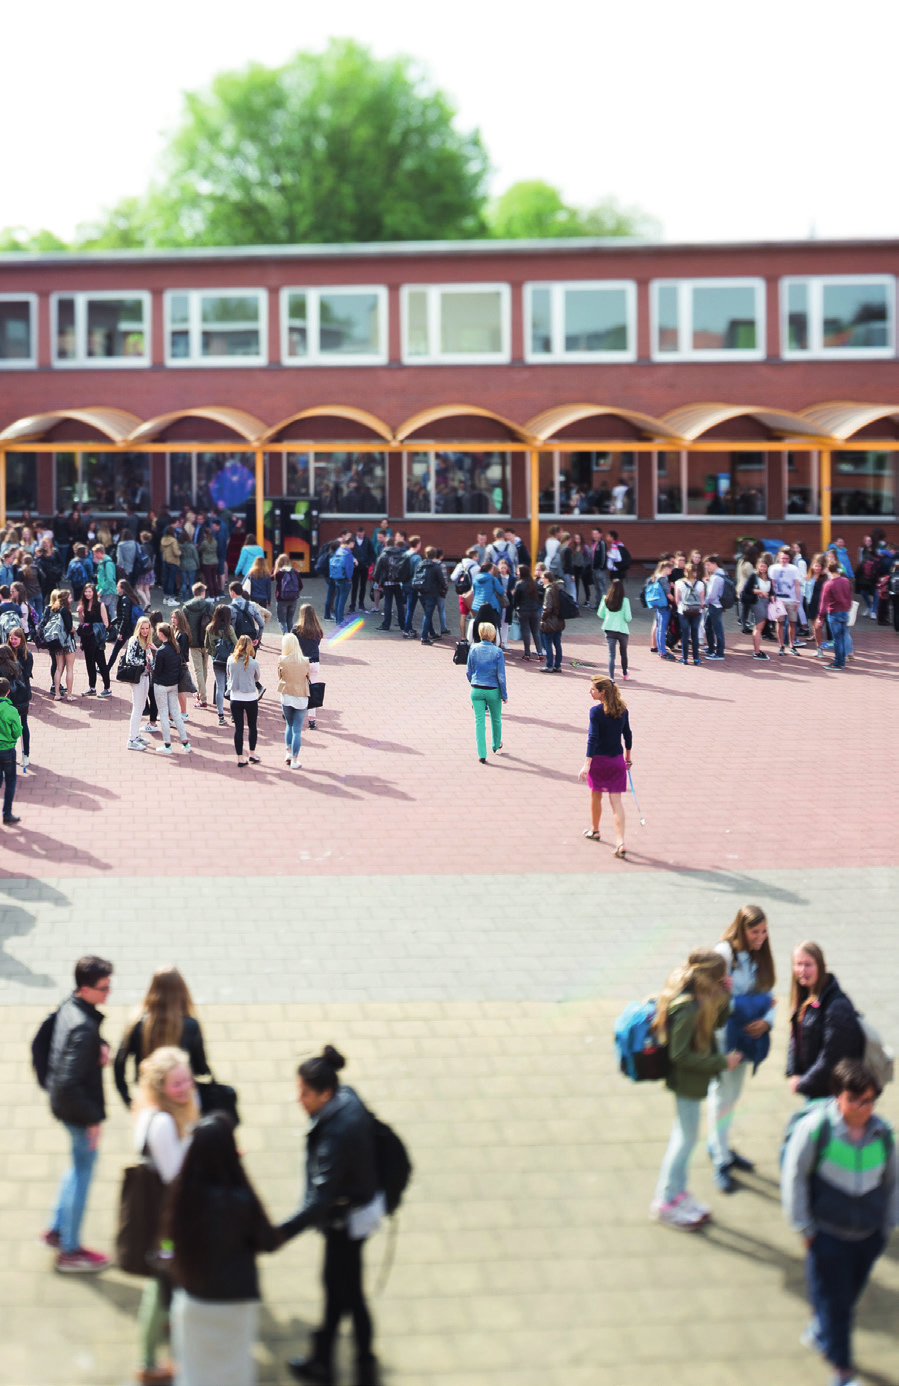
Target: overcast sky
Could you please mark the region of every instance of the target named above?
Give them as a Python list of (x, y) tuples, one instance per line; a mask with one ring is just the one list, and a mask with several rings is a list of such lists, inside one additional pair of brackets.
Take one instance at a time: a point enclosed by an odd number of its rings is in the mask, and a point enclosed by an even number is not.
[(519, 178), (543, 178), (582, 206), (612, 196), (657, 215), (667, 240), (897, 235), (899, 190), (892, 139), (896, 125), (895, 63), (899, 25), (898, 0), (756, 0), (740, 7), (706, 0), (455, 0), (444, 6), (404, 0), (161, 0), (139, 5), (113, 0), (44, 0), (41, 4), (4, 5), (3, 137), (0, 188), (0, 225), (46, 226), (65, 236), (119, 198), (145, 189), (165, 136), (178, 120), (181, 91), (204, 87), (215, 73), (254, 60), (278, 65), (298, 49), (320, 49), (330, 36), (354, 36), (383, 57), (404, 51), (422, 61), (458, 107), (462, 126), (479, 126), (493, 164), (492, 187), (497, 193)]

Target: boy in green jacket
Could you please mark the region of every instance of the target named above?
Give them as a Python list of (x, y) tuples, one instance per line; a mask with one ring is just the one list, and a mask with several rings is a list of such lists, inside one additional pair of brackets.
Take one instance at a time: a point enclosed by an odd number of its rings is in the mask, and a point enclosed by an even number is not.
[(22, 724), (19, 714), (9, 699), (10, 685), (8, 679), (0, 678), (0, 781), (4, 781), (3, 823), (7, 825), (17, 824), (20, 820), (12, 811), (16, 782), (17, 743), (22, 734)]

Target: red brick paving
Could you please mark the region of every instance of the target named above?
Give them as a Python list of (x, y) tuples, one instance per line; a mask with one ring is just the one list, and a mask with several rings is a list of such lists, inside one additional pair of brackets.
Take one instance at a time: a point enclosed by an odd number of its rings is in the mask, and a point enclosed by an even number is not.
[[(19, 780), (16, 804), (22, 825), (0, 832), (0, 875), (155, 875), (166, 868), (198, 874), (450, 874), (456, 872), (631, 872), (656, 868), (743, 870), (795, 866), (895, 864), (895, 814), (887, 788), (899, 782), (896, 664), (899, 636), (864, 623), (857, 633), (855, 662), (846, 673), (829, 673), (810, 657), (753, 664), (750, 640), (728, 631), (729, 660), (695, 669), (650, 658), (645, 634), (632, 634), (632, 678), (624, 688), (634, 731), (634, 777), (647, 827), (642, 828), (628, 799), (628, 861), (616, 861), (609, 842), (587, 843), (588, 791), (575, 779), (585, 751), (589, 674), (606, 666), (596, 617), (589, 613), (565, 634), (565, 674), (548, 677), (510, 651), (503, 754), (478, 764), (465, 670), (451, 663), (452, 638), (431, 649), (392, 635), (363, 634), (323, 654), (327, 699), (316, 732), (304, 732), (301, 772), (286, 771), (275, 675), (276, 638), (267, 638), (261, 661), (269, 690), (260, 712), (262, 766), (237, 769), (230, 730), (217, 727), (214, 710), (191, 710), (192, 757), (127, 752), (128, 689), (114, 684), (114, 699), (52, 703), (46, 654), (37, 654), (31, 719), (33, 776)], [(76, 667), (76, 693), (87, 683), (80, 655)], [(572, 656), (594, 667), (569, 668)]]

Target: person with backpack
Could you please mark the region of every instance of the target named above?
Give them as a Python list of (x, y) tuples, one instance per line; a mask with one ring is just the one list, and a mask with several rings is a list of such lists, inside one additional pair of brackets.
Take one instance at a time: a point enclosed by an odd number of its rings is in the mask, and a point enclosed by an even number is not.
[(186, 532), (180, 543), (180, 556), (179, 560), (180, 576), (180, 583), (177, 594), (182, 602), (186, 601), (191, 590), (200, 566), (199, 550), (193, 539), (189, 537)]
[(753, 1162), (734, 1151), (730, 1144), (730, 1129), (749, 1066), (754, 1072), (768, 1051), (776, 1004), (772, 994), (776, 978), (767, 920), (763, 910), (755, 905), (743, 905), (714, 948), (724, 958), (730, 979), (731, 1011), (726, 1025), (718, 1030), (716, 1038), (720, 1052), (732, 1047), (741, 1053), (741, 1063), (711, 1079), (708, 1095), (708, 1145), (714, 1168), (714, 1182), (723, 1193), (732, 1194), (739, 1187), (732, 1177), (732, 1170), (751, 1172), (754, 1168)]
[(434, 630), (433, 621), (439, 598), (446, 594), (446, 586), (441, 566), (437, 560), (437, 550), (433, 547), (428, 547), (425, 551), (424, 557), (417, 566), (414, 573), (412, 585), (414, 593), (421, 602), (423, 613), (421, 633), (421, 644), (430, 646), (438, 638)]
[[(251, 637), (241, 634), (227, 665), (230, 690), (231, 710), (234, 723), (234, 744), (238, 768), (243, 768), (250, 764), (259, 764), (260, 758), (254, 754), (257, 742), (258, 718), (260, 667), (254, 655), (254, 649)], [(248, 730), (249, 752), (247, 760), (243, 756), (243, 736), (245, 719)]]
[(387, 632), (390, 630), (392, 613), (395, 604), (398, 628), (404, 634), (406, 609), (404, 591), (404, 584), (411, 579), (411, 567), (405, 543), (393, 542), (383, 550), (376, 563), (374, 578), (384, 595), (383, 619), (376, 630)]
[(52, 539), (49, 535), (44, 535), (35, 558), (35, 565), (40, 584), (44, 608), (48, 605), (52, 591), (58, 587), (62, 578), (64, 567), (61, 556), (56, 548)]
[(624, 582), (633, 562), (632, 557), (627, 547), (619, 538), (618, 531), (610, 529), (608, 533), (607, 552), (607, 566), (611, 577), (616, 575)]
[(33, 673), (33, 655), (28, 649), (24, 630), (20, 626), (9, 633), (7, 644), (15, 659), (15, 678), (11, 681), (11, 700), (19, 715), (22, 727), (22, 772), (24, 777), (29, 774), (30, 752), (30, 729), (28, 719), (28, 713), (31, 700), (31, 681)]
[(854, 1005), (840, 987), (836, 977), (827, 971), (823, 951), (816, 943), (806, 940), (793, 950), (790, 1002), (790, 1033), (786, 1069), (789, 1089), (808, 1101), (830, 1095), (833, 1070), (840, 1059), (860, 1059), (864, 1056), (865, 1038)]
[(343, 535), (337, 549), (330, 555), (328, 572), (329, 582), (333, 584), (333, 618), (338, 625), (343, 621), (345, 609), (351, 589), (354, 566), (353, 554), (348, 535)]
[[(632, 736), (627, 707), (611, 677), (596, 675), (591, 677), (591, 696), (594, 705), (590, 710), (586, 757), (578, 776), (580, 781), (588, 783), (591, 791), (591, 828), (583, 831), (586, 838), (599, 841), (603, 793), (608, 793), (616, 832), (615, 856), (622, 859), (626, 856), (625, 837), (625, 815), (621, 796), (627, 792), (627, 777), (631, 764)], [(620, 588), (624, 586), (616, 579)]]
[[(71, 594), (67, 588), (60, 588), (51, 593), (48, 613), (43, 621), (43, 635), (50, 653), (54, 695), (54, 701), (75, 701), (73, 690), (74, 668), (76, 649), (73, 617), (69, 605)], [(59, 690), (65, 676), (65, 695)]]
[[(317, 683), (321, 681), (320, 653), (323, 631), (311, 603), (305, 603), (301, 605), (297, 621), (292, 633), (296, 636), (303, 656), (310, 661), (309, 679), (311, 683)], [(308, 711), (308, 720), (306, 724), (310, 729), (316, 729), (316, 707)]]
[(105, 657), (105, 646), (108, 621), (106, 608), (101, 602), (93, 582), (86, 582), (78, 606), (78, 616), (77, 633), (80, 639), (85, 661), (89, 687), (82, 692), (82, 696), (96, 696), (96, 685), (98, 671), (103, 684), (99, 697), (107, 698), (111, 696), (109, 669)]
[(157, 753), (172, 756), (171, 733), (171, 723), (173, 723), (185, 753), (191, 753), (191, 748), (180, 710), (178, 688), (182, 673), (184, 662), (171, 625), (162, 621), (157, 627), (156, 633), (160, 643), (156, 653), (153, 668), (153, 682), (163, 740), (156, 748)]
[(196, 682), (195, 706), (202, 707), (207, 706), (207, 697), (208, 653), (205, 646), (205, 637), (214, 609), (214, 600), (207, 595), (207, 588), (204, 582), (195, 582), (192, 588), (192, 598), (183, 606), (182, 611), (187, 623), (189, 635), (189, 657)]
[(238, 639), (232, 621), (232, 609), (226, 603), (215, 607), (204, 637), (204, 645), (207, 656), (211, 659), (215, 684), (215, 703), (218, 715), (218, 726), (225, 726), (224, 697), (227, 679), (227, 665)]
[(95, 573), (95, 585), (101, 604), (107, 609), (107, 623), (113, 621), (117, 595), (117, 579), (116, 565), (102, 544), (95, 544), (92, 550), (92, 554)]
[(147, 610), (151, 604), (151, 590), (156, 579), (154, 542), (152, 532), (148, 529), (141, 532), (134, 573), (134, 588), (144, 609)]
[(469, 616), (469, 604), (474, 578), (479, 571), (480, 566), (478, 562), (477, 548), (472, 546), (454, 568), (450, 576), (450, 580), (454, 585), (458, 600), (460, 620), (460, 638), (464, 638), (467, 623)]
[(725, 638), (723, 616), (722, 595), (724, 591), (724, 574), (718, 554), (711, 554), (704, 560), (705, 582), (706, 637), (707, 645), (705, 656), (707, 660), (723, 661), (725, 657)]
[(625, 595), (623, 582), (618, 578), (613, 578), (608, 591), (601, 598), (597, 615), (602, 622), (608, 650), (608, 678), (614, 681), (616, 652), (620, 654), (621, 676), (625, 679), (629, 678), (628, 665), (629, 626), (632, 619), (632, 612), (629, 600)]
[(540, 624), (540, 631), (543, 639), (545, 663), (540, 672), (560, 672), (562, 661), (562, 633), (565, 628), (565, 620), (560, 611), (560, 590), (562, 586), (561, 580), (547, 567), (542, 576), (543, 588), (543, 603)]
[(690, 560), (684, 570), (684, 576), (675, 583), (675, 597), (681, 625), (681, 664), (688, 664), (691, 642), (694, 665), (700, 665), (702, 661), (700, 655), (700, 623), (705, 601), (705, 585), (701, 578), (701, 573)]
[(326, 1045), (321, 1055), (301, 1062), (298, 1069), (298, 1101), (311, 1119), (307, 1136), (305, 1193), (300, 1211), (280, 1225), (279, 1231), (286, 1240), (313, 1226), (323, 1232), (325, 1240), (324, 1280), (325, 1302), (322, 1326), (311, 1334), (311, 1351), (307, 1357), (290, 1359), (287, 1366), (296, 1381), (332, 1383), (334, 1343), (344, 1315), (352, 1317), (355, 1341), (357, 1386), (377, 1386), (377, 1362), (372, 1351), (373, 1327), (363, 1288), (363, 1252), (366, 1239), (375, 1231), (386, 1209), (384, 1194), (379, 1188), (373, 1120), (354, 1090), (340, 1082), (339, 1073), (345, 1066), (345, 1059), (332, 1045)]
[(501, 618), (503, 588), (491, 565), (485, 561), (473, 578), (470, 602), (470, 612), (472, 620), (472, 631), (471, 640), (473, 644), (478, 643), (480, 639), (479, 629), (480, 623), (488, 623), (499, 629)]
[(264, 631), (265, 621), (261, 608), (247, 597), (240, 582), (235, 580), (229, 586), (232, 620), (237, 638), (246, 635), (252, 642), (254, 650), (258, 648)]
[[(97, 1007), (109, 999), (113, 964), (93, 954), (81, 957), (75, 965), (75, 990), (57, 1010), (51, 1024), (42, 1025), (33, 1047), (38, 1079), (48, 1092), (52, 1115), (65, 1126), (71, 1143), (71, 1166), (62, 1179), (43, 1242), (57, 1251), (56, 1271), (68, 1274), (98, 1273), (109, 1265), (108, 1257), (82, 1247), (81, 1228), (97, 1154), (102, 1125), (106, 1115), (102, 1073), (110, 1052), (100, 1033), (104, 1017)], [(49, 1049), (44, 1054), (45, 1070), (38, 1066), (38, 1045), (43, 1032), (49, 1040)]]
[(86, 545), (80, 543), (74, 545), (74, 555), (67, 567), (65, 577), (71, 587), (73, 597), (76, 602), (80, 599), (85, 583), (93, 578), (93, 566), (89, 558)]
[(806, 1254), (806, 1278), (813, 1316), (800, 1341), (819, 1354), (836, 1370), (832, 1386), (861, 1386), (852, 1364), (851, 1337), (855, 1308), (873, 1269), (899, 1219), (896, 1142), (893, 1128), (873, 1111), (881, 1090), (875, 1075), (862, 1061), (843, 1059), (833, 1069), (830, 1101), (809, 1111), (796, 1125), (786, 1147), (781, 1184), (783, 1215), (803, 1240)]
[(292, 629), (303, 583), (299, 573), (287, 553), (282, 553), (275, 564), (274, 577), (276, 612), (283, 636), (289, 634)]
[(659, 562), (645, 589), (646, 605), (655, 612), (654, 640), (656, 653), (664, 660), (673, 661), (675, 657), (667, 649), (667, 636), (672, 607), (671, 575), (674, 565), (670, 557)]
[(21, 819), (12, 813), (16, 784), (17, 743), (22, 735), (22, 724), (19, 714), (10, 697), (11, 686), (8, 678), (0, 677), (0, 781), (4, 785), (3, 802), (3, 824), (9, 826), (15, 826)]
[(687, 1192), (689, 1162), (699, 1134), (700, 1110), (712, 1077), (736, 1068), (743, 1057), (735, 1050), (725, 1054), (719, 1052), (715, 1034), (726, 1021), (730, 1005), (729, 981), (725, 959), (711, 948), (693, 949), (686, 962), (671, 972), (660, 994), (652, 1028), (658, 1040), (667, 1046), (668, 1072), (664, 1082), (675, 1097), (675, 1119), (649, 1215), (666, 1226), (685, 1231), (697, 1230), (710, 1216), (710, 1210)]
[(160, 541), (160, 550), (162, 565), (163, 605), (172, 606), (178, 605), (181, 582), (181, 571), (180, 566), (181, 548), (177, 538), (174, 525), (166, 526)]
[(141, 729), (142, 718), (150, 690), (150, 681), (156, 653), (152, 638), (152, 626), (149, 618), (145, 613), (136, 619), (133, 633), (129, 638), (120, 662), (118, 677), (130, 687), (132, 700), (127, 750), (144, 751), (149, 743)]

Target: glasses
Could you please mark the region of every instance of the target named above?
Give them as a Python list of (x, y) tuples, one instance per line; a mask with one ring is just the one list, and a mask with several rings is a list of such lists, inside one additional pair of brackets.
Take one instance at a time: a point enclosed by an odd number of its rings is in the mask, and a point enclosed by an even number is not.
[(109, 993), (112, 984), (107, 980), (94, 985), (90, 988), (96, 991), (104, 993)]

